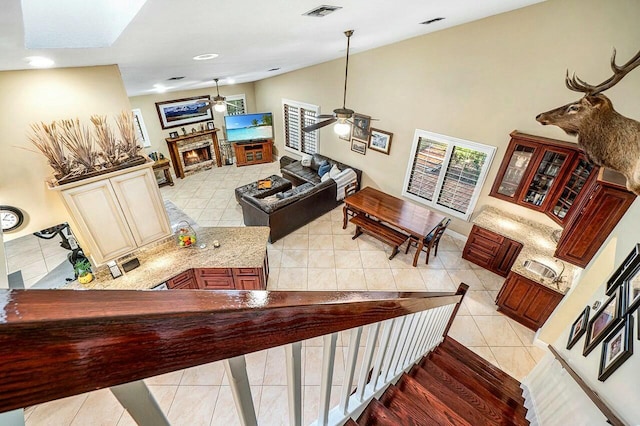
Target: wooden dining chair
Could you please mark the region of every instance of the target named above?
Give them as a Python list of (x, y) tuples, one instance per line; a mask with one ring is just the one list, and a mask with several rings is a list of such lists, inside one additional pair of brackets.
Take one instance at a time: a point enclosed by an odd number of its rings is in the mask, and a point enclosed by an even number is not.
[[(344, 199), (357, 192), (358, 182), (352, 182), (344, 187)], [(343, 229), (346, 229), (347, 223), (349, 219), (347, 217), (354, 217), (357, 213), (357, 212), (347, 207), (346, 203), (343, 208), (344, 214), (343, 225)]]
[[(430, 263), (429, 262), (429, 258), (431, 250), (434, 249), (434, 256), (437, 256), (437, 253), (440, 240), (451, 220), (452, 219), (446, 218), (424, 239), (424, 244), (421, 250), (426, 252), (426, 264)], [(405, 253), (408, 253), (409, 247), (412, 245), (418, 245), (416, 239), (410, 239), (407, 245)]]

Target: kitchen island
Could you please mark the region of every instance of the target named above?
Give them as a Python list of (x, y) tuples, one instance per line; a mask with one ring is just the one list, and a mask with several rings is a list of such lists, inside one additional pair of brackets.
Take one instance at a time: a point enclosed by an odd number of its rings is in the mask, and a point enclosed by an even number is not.
[[(265, 290), (268, 275), (267, 244), (269, 233), (269, 227), (202, 227), (197, 229), (197, 241), (192, 247), (180, 247), (173, 236), (157, 244), (143, 248), (130, 255), (118, 260), (117, 264), (124, 275), (114, 279), (106, 266), (96, 269), (94, 280), (86, 285), (75, 281), (59, 287), (64, 289), (85, 290), (111, 289), (120, 290), (147, 290), (167, 282), (171, 283), (173, 278), (190, 271), (201, 271), (201, 276), (214, 275), (223, 277), (247, 274), (252, 271), (260, 276), (259, 287)], [(128, 272), (123, 271), (122, 264), (135, 257), (139, 260), (140, 266)], [(222, 287), (204, 286), (201, 288), (224, 288)], [(214, 247), (214, 241), (219, 242), (219, 247)], [(225, 281), (233, 284), (233, 279)], [(199, 247), (204, 244), (204, 248)]]

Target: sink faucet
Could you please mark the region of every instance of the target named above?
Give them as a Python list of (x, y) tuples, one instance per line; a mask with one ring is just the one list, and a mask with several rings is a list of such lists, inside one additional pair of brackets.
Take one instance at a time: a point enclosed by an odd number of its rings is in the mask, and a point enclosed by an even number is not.
[(564, 278), (563, 274), (565, 270), (566, 266), (562, 261), (558, 259), (554, 259), (557, 264), (558, 262), (562, 265), (562, 269), (560, 273), (552, 280), (552, 284), (555, 284), (560, 290), (560, 288), (559, 284), (563, 282)]

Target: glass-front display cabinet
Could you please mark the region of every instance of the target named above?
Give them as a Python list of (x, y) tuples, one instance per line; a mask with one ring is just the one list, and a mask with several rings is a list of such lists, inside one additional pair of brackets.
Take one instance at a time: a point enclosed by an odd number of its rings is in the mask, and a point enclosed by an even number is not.
[(568, 176), (560, 187), (559, 195), (556, 199), (554, 204), (550, 210), (549, 215), (552, 219), (562, 225), (573, 211), (572, 209), (578, 204), (577, 201), (581, 192), (587, 185), (590, 179), (594, 179), (597, 173), (594, 173), (596, 167), (587, 161), (584, 155), (580, 154), (574, 161), (571, 168)]
[(523, 195), (521, 202), (529, 205), (529, 207), (543, 209), (550, 195), (557, 186), (557, 181), (568, 158), (573, 153), (561, 151), (551, 148), (544, 147), (536, 169), (529, 182), (526, 191)]
[(538, 145), (522, 142), (520, 143), (511, 143), (507, 152), (500, 171), (492, 189), (492, 195), (511, 201), (516, 202), (523, 182), (527, 178), (529, 171), (529, 166), (531, 162), (538, 150)]

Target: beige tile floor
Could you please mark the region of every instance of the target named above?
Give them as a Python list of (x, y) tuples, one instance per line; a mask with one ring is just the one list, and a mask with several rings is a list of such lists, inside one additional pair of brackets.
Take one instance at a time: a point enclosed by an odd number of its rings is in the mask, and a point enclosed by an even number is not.
[[(445, 235), (441, 241), (438, 255), (426, 265), (422, 254), (418, 269), (411, 266), (413, 251), (406, 255), (402, 252), (389, 262), (387, 247), (365, 235), (354, 241), (351, 237), (353, 229), (342, 230), (342, 208), (337, 208), (268, 247), (270, 270), (268, 290), (390, 290), (453, 291), (461, 281), (471, 286), (449, 334), (489, 361), (520, 380), (529, 372), (545, 352), (532, 345), (534, 333), (497, 312), (493, 300), (503, 282), (502, 278), (460, 259), (464, 241)], [(173, 425), (239, 425), (222, 364), (217, 362), (148, 379), (147, 383)], [(177, 181), (175, 186), (162, 188), (163, 196), (173, 202), (202, 226), (242, 226), (242, 213), (234, 198), (234, 188), (278, 172), (278, 163), (239, 168), (229, 166), (199, 173)], [(107, 389), (34, 406), (26, 410), (27, 425), (131, 425), (133, 421)], [(259, 425), (288, 425), (285, 364), (283, 347), (247, 354), (248, 371)], [(316, 418), (320, 385), (321, 339), (312, 339), (303, 345), (304, 420), (307, 425)], [(342, 334), (337, 343), (344, 357), (337, 357), (334, 385), (341, 385), (348, 338)], [(339, 387), (335, 387), (331, 397), (336, 401)]]
[(28, 235), (4, 243), (5, 245), (5, 254), (7, 258), (8, 273), (12, 273), (20, 270), (24, 281), (25, 288), (29, 288), (52, 270), (63, 262), (67, 262), (67, 256), (70, 252), (60, 246), (61, 239), (58, 235), (54, 239), (47, 240), (39, 238), (33, 235)]

